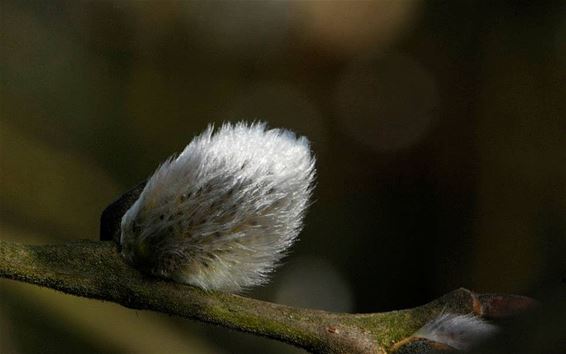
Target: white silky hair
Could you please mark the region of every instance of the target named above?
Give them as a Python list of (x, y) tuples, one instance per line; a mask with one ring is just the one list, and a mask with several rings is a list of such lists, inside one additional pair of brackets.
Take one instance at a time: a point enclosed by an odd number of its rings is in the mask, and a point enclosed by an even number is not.
[(284, 129), (267, 129), (265, 123), (226, 123), (216, 130), (211, 126), (190, 142), (179, 156), (170, 158), (159, 167), (151, 177), (137, 200), (123, 216), (121, 224), (121, 236), (122, 254), (129, 262), (154, 275), (197, 286), (203, 289), (234, 292), (265, 283), (268, 275), (278, 264), (288, 248), (293, 244), (302, 228), (302, 222), (312, 191), (315, 172), (313, 157), (308, 140)]
[(474, 346), (498, 331), (497, 327), (489, 323), (474, 315), (470, 314), (461, 315), (450, 313), (442, 313), (431, 321), (426, 324), (417, 331), (414, 336), (428, 339), (432, 341), (443, 343), (459, 350), (466, 350)]

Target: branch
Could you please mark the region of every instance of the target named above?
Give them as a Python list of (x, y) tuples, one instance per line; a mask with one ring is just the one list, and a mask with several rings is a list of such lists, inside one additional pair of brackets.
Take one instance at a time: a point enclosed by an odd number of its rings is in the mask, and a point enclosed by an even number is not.
[(456, 290), (426, 305), (408, 310), (369, 314), (344, 314), (289, 307), (230, 294), (215, 292), (206, 292), (194, 287), (148, 277), (126, 264), (119, 255), (113, 241), (79, 241), (57, 245), (31, 246), (0, 240), (0, 278), (8, 278), (58, 290), (68, 294), (114, 302), (129, 308), (151, 310), (189, 318), (283, 341), (316, 353), (370, 353), (405, 352), (410, 346), (423, 345), (423, 340), (411, 337), (412, 333), (443, 310), (459, 313), (474, 313), (487, 317), (500, 317), (530, 306), (532, 301), (524, 297), (496, 295), (477, 295), (465, 289)]

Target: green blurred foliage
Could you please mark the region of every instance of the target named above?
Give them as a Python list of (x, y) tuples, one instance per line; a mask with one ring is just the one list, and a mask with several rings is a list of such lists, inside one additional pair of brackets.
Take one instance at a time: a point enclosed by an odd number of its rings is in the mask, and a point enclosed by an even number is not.
[[(476, 1), (243, 2), (121, 1), (4, 1), (0, 2), (0, 237), (30, 243), (49, 243), (76, 238), (97, 239), (99, 212), (116, 196), (150, 175), (153, 169), (211, 123), (241, 120), (265, 120), (272, 126), (289, 128), (310, 137), (317, 157), (318, 177), (315, 199), (300, 240), (271, 285), (248, 294), (257, 298), (323, 307), (328, 310), (381, 311), (421, 304), (461, 285), (478, 291), (520, 293), (543, 299), (559, 297), (566, 294), (566, 80), (566, 14), (564, 2)], [(2, 280), (0, 284), (0, 353), (68, 352), (153, 353), (157, 351), (194, 353), (249, 352), (260, 347), (264, 353), (300, 352), (282, 344), (166, 316), (138, 312), (90, 300), (78, 299)], [(323, 282), (299, 281), (303, 264), (315, 264), (308, 279), (331, 279), (327, 289)]]

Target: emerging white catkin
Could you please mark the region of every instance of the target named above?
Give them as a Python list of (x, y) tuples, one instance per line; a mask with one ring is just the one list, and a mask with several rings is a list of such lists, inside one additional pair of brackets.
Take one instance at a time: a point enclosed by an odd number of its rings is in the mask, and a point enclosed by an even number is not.
[(121, 238), (122, 256), (143, 271), (179, 282), (194, 285), (204, 289), (234, 292), (267, 282), (267, 276), (277, 265), (302, 229), (302, 220), (311, 195), (315, 173), (314, 162), (308, 140), (287, 130), (277, 129), (268, 130), (263, 123), (223, 124), (216, 132), (212, 126), (193, 139), (179, 156), (170, 158), (159, 167), (151, 177), (137, 200), (124, 215), (121, 222)]
[(464, 315), (460, 315), (449, 313), (442, 313), (431, 321), (426, 324), (415, 333), (414, 336), (424, 338), (445, 344), (459, 350), (466, 350), (476, 345), (497, 332), (497, 327), (471, 314)]

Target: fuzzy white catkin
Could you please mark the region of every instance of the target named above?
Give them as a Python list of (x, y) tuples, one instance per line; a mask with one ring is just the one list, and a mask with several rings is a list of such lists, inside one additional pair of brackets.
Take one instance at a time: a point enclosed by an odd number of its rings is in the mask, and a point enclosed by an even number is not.
[(471, 314), (460, 315), (449, 313), (442, 313), (431, 321), (426, 324), (415, 333), (414, 336), (424, 338), (445, 344), (459, 350), (466, 350), (476, 345), (488, 337), (497, 332), (497, 327)]
[(143, 271), (208, 290), (235, 292), (266, 282), (268, 273), (272, 272), (302, 229), (302, 220), (311, 195), (315, 173), (314, 162), (308, 140), (287, 130), (275, 129), (268, 130), (263, 123), (223, 124), (216, 132), (212, 126), (191, 141), (181, 154), (166, 161), (153, 174), (137, 200), (123, 216), (121, 226), (122, 256)]

